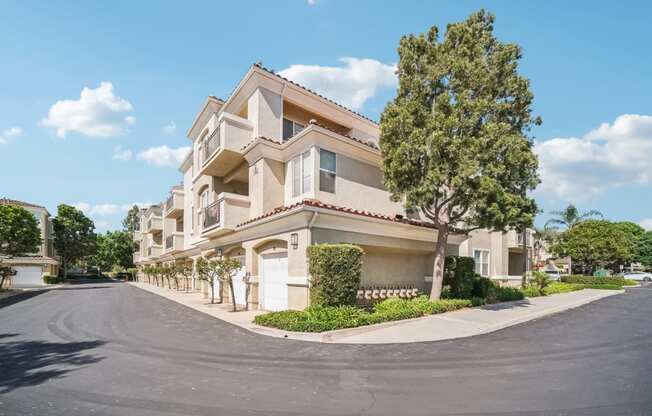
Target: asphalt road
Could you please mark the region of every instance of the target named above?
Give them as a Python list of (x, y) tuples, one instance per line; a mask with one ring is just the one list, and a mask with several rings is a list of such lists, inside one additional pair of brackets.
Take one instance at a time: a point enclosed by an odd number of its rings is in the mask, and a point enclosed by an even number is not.
[(368, 414), (389, 415), (652, 415), (652, 324), (652, 288), (634, 289), (567, 312), (486, 335), (459, 340), (405, 345), (334, 345), (285, 340), (256, 335), (123, 283), (83, 284), (39, 294), (9, 305), (0, 303), (0, 415), (314, 415)]

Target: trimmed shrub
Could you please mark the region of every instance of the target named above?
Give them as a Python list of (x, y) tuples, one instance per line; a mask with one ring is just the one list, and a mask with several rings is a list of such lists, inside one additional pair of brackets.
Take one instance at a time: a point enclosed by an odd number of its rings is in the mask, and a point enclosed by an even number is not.
[(475, 264), (473, 259), (469, 257), (455, 256), (447, 256), (445, 259), (445, 265), (444, 270), (443, 285), (449, 287), (452, 298), (458, 298), (467, 299), (471, 297), (474, 287), (474, 282), (476, 278), (475, 270)]
[(426, 315), (452, 311), (472, 306), (472, 301), (466, 300), (454, 299), (431, 301), (425, 296), (410, 300), (394, 298), (385, 300), (376, 304), (372, 313), (361, 308), (346, 306), (333, 307), (317, 305), (311, 306), (303, 311), (289, 311), (273, 312), (257, 316), (253, 319), (256, 324), (290, 331), (311, 332), (320, 332), (338, 329), (349, 328), (391, 321), (414, 318)]
[(570, 275), (568, 276), (562, 276), (561, 281), (565, 283), (570, 283), (590, 285), (608, 284), (613, 285), (617, 285), (622, 286), (627, 284), (626, 280), (622, 277), (612, 276), (599, 277), (595, 276)]
[(495, 298), (499, 302), (504, 302), (521, 300), (525, 297), (524, 293), (520, 290), (515, 288), (509, 287), (504, 287), (494, 286), (494, 288), (492, 291), (491, 296)]
[(44, 275), (43, 278), (44, 283), (47, 284), (58, 284), (62, 282), (63, 282), (63, 278), (58, 276), (46, 275)]
[(312, 305), (331, 306), (356, 305), (356, 294), (360, 284), (363, 251), (360, 247), (349, 244), (320, 244), (307, 247), (309, 273), (311, 277), (311, 284), (310, 293)]
[(473, 289), (471, 293), (471, 298), (486, 298), (490, 295), (492, 290), (497, 286), (490, 278), (479, 277), (473, 280)]

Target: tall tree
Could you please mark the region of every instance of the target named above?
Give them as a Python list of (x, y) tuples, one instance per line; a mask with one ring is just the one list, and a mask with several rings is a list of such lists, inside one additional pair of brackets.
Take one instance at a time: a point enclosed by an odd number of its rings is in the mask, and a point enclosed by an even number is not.
[(11, 256), (19, 256), (29, 254), (33, 254), (37, 252), (42, 242), (41, 233), (36, 217), (30, 212), (21, 206), (10, 204), (2, 204), (0, 207), (0, 254)]
[(564, 210), (555, 211), (551, 211), (550, 214), (558, 218), (552, 218), (547, 221), (544, 226), (546, 229), (555, 230), (559, 230), (560, 228), (569, 229), (582, 222), (591, 219), (597, 219), (595, 218), (603, 219), (602, 213), (596, 210), (591, 210), (581, 213), (578, 210), (573, 204), (569, 204)]
[(445, 250), (449, 234), (465, 234), (477, 228), (507, 229), (512, 227), (520, 229), (531, 225), (537, 210), (534, 200), (527, 196), (527, 191), (534, 189), (539, 182), (537, 171), (538, 162), (527, 134), (533, 125), (540, 125), (540, 119), (531, 114), (533, 95), (529, 88), (529, 81), (518, 73), (518, 63), (521, 58), (521, 48), (514, 44), (501, 43), (494, 35), (494, 16), (482, 10), (473, 14), (465, 21), (448, 25), (444, 38), (440, 41), (438, 28), (433, 26), (427, 34), (402, 36), (398, 50), (400, 58), (397, 69), (399, 86), (396, 98), (385, 109), (381, 117), (380, 147), (383, 159), (382, 169), (385, 183), (394, 200), (403, 202), (408, 210), (419, 211), (433, 222), (437, 232), (431, 299), (440, 298), (444, 266)]
[(130, 232), (126, 231), (108, 231), (104, 234), (97, 235), (96, 251), (90, 261), (104, 271), (109, 271), (116, 267), (124, 270), (133, 267), (133, 254), (134, 250), (132, 237)]
[(638, 238), (636, 246), (635, 251), (634, 261), (639, 262), (647, 269), (652, 269), (652, 231), (647, 231), (642, 235)]
[(131, 209), (127, 212), (126, 217), (123, 219), (122, 224), (125, 230), (131, 233), (139, 229), (140, 225), (140, 210), (138, 206), (134, 204)]
[(0, 207), (0, 290), (4, 287), (4, 283), (6, 279), (16, 274), (16, 270), (11, 266), (2, 264), (2, 257), (19, 256), (36, 253), (42, 242), (41, 233), (36, 218), (32, 213), (20, 206), (11, 204), (2, 204)]
[(574, 266), (583, 273), (592, 274), (599, 268), (611, 267), (615, 272), (619, 265), (626, 264), (632, 260), (634, 253), (635, 245), (629, 234), (616, 224), (603, 220), (586, 220), (575, 225), (561, 234), (556, 242), (552, 247), (552, 251), (561, 256), (570, 256)]
[(96, 247), (96, 236), (94, 223), (79, 210), (71, 206), (64, 204), (60, 204), (57, 209), (57, 216), (53, 219), (54, 231), (54, 245), (57, 252), (62, 260), (62, 267), (65, 279), (67, 275), (67, 269), (73, 264), (89, 257), (95, 253)]

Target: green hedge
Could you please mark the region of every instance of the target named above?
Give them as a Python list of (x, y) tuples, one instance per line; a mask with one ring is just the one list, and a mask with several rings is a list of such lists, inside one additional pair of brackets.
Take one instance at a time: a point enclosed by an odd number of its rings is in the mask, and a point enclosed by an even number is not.
[(443, 282), (443, 286), (448, 286), (450, 290), (450, 297), (455, 298), (468, 299), (475, 295), (473, 294), (474, 288), (474, 282), (478, 276), (474, 273), (475, 265), (473, 258), (458, 256), (447, 256), (445, 259)]
[(352, 306), (356, 304), (356, 295), (360, 285), (363, 251), (360, 247), (349, 244), (320, 244), (307, 247), (309, 273), (311, 277), (311, 284), (310, 293), (312, 305), (331, 306)]
[(570, 275), (568, 276), (562, 276), (561, 281), (565, 283), (581, 284), (588, 285), (598, 285), (603, 284), (616, 285), (623, 286), (629, 283), (622, 277), (613, 276), (607, 277), (588, 276), (578, 275)]
[(43, 278), (44, 283), (47, 284), (58, 284), (63, 282), (63, 278), (58, 276), (46, 275), (44, 275)]
[(372, 312), (352, 306), (330, 306), (314, 305), (303, 311), (289, 311), (273, 312), (256, 316), (254, 322), (259, 325), (291, 331), (306, 332), (317, 332), (356, 327), (391, 321), (414, 318), (431, 314), (438, 314), (472, 306), (471, 300), (449, 299), (430, 301), (427, 297), (423, 296), (412, 300), (394, 298), (385, 300), (376, 304)]

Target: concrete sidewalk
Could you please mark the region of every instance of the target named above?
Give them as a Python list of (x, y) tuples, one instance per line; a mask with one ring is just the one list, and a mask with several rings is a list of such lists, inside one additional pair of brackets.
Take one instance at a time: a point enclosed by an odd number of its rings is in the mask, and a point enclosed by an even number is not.
[(485, 306), (407, 320), (388, 322), (382, 324), (318, 333), (299, 333), (258, 326), (252, 322), (255, 316), (266, 312), (260, 311), (245, 311), (233, 313), (226, 305), (208, 305), (208, 301), (198, 293), (179, 292), (140, 282), (129, 282), (131, 284), (227, 322), (259, 334), (275, 337), (316, 342), (364, 344), (407, 343), (446, 340), (484, 334), (577, 307), (613, 295), (624, 293), (624, 290), (609, 290), (587, 289), (579, 291)]

